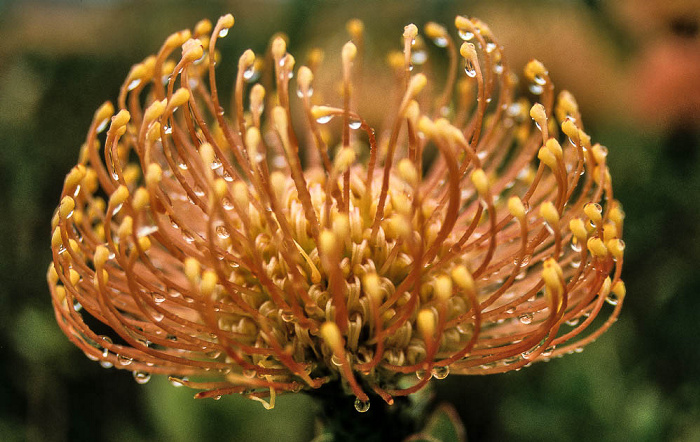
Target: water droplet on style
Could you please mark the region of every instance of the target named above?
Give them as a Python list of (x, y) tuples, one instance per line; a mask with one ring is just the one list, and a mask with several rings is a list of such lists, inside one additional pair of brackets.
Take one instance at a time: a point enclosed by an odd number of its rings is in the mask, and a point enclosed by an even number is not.
[(432, 40), (435, 45), (442, 48), (442, 47), (446, 47), (448, 45), (448, 41), (447, 38), (439, 36), (440, 37), (437, 37)]
[(133, 371), (133, 376), (136, 382), (140, 384), (144, 384), (148, 382), (151, 378), (151, 374), (147, 372), (139, 371)]
[(458, 32), (459, 36), (462, 40), (467, 41), (471, 40), (474, 36), (474, 35), (472, 32), (465, 30), (460, 29)]
[(579, 317), (575, 317), (566, 321), (565, 320), (565, 324), (572, 327), (578, 325), (580, 318)]
[(428, 55), (426, 51), (420, 50), (418, 51), (413, 51), (411, 54), (411, 62), (416, 65), (420, 65), (424, 64), (427, 60), (428, 59)]
[(449, 375), (449, 366), (434, 366), (432, 370), (432, 376), (439, 380), (444, 379)]
[(128, 84), (127, 89), (128, 91), (132, 91), (133, 90), (140, 85), (142, 80), (140, 79), (137, 79), (133, 80)]
[(300, 98), (304, 98), (305, 95), (308, 97), (311, 97), (313, 94), (313, 88), (309, 87), (306, 91), (306, 95), (304, 92), (301, 88), (297, 88), (297, 96)]
[(97, 133), (102, 133), (100, 132), (104, 131), (108, 124), (109, 120), (110, 119), (105, 119), (101, 121), (97, 127), (96, 130)]
[(230, 235), (230, 234), (226, 227), (222, 225), (220, 225), (216, 227), (216, 232), (220, 239), (225, 239), (231, 236)]
[(357, 397), (354, 403), (354, 406), (357, 411), (363, 413), (368, 411), (370, 407), (370, 403), (369, 400), (365, 401), (363, 401), (358, 398)]
[(525, 267), (529, 264), (531, 257), (530, 255), (524, 255), (520, 261), (517, 260), (520, 258), (516, 258), (514, 261), (514, 264), (518, 265), (518, 261), (520, 267)]
[(247, 81), (252, 80), (252, 79), (256, 72), (254, 65), (252, 65), (247, 68), (244, 71), (242, 75), (243, 79)]
[(606, 298), (606, 302), (611, 305), (616, 306), (619, 302), (618, 296), (611, 292)]
[(326, 124), (331, 121), (331, 119), (334, 117), (331, 115), (324, 115), (326, 116), (322, 116), (316, 119), (316, 122), (319, 124)]
[(184, 386), (184, 383), (189, 380), (188, 379), (187, 377), (180, 378), (176, 377), (171, 377), (170, 380), (171, 385), (175, 387), (180, 387)]
[(468, 60), (467, 60), (464, 68), (466, 75), (472, 78), (476, 77), (477, 72), (475, 68), (472, 63)]
[(133, 361), (133, 359), (127, 356), (123, 355), (117, 355), (117, 360), (119, 364), (123, 366), (127, 366), (130, 365)]
[(531, 313), (527, 313), (520, 315), (518, 318), (521, 323), (526, 325), (531, 323), (533, 319), (533, 314)]
[(530, 92), (535, 95), (540, 95), (543, 93), (543, 89), (544, 90), (542, 86), (538, 84), (531, 84), (529, 87)]

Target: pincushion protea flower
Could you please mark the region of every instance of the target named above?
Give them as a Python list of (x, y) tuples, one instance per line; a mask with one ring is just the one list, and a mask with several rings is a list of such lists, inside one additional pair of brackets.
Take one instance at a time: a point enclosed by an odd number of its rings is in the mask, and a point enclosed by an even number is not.
[[(230, 113), (223, 108), (215, 78), (220, 56), (214, 47), (233, 25), (233, 16), (225, 15), (213, 27), (209, 21), (170, 36), (156, 54), (133, 67), (120, 91), (117, 113), (109, 101), (96, 111), (77, 165), (68, 173), (53, 222), (52, 255), (48, 278), (58, 323), (70, 340), (103, 365), (132, 370), (137, 381), (146, 382), (152, 373), (169, 375), (173, 381), (201, 390), (197, 398), (239, 393), (272, 407), (277, 393), (317, 389), (336, 379), (356, 400), (356, 409), (366, 411), (371, 394), (388, 402), (421, 389), (433, 377), (504, 372), (581, 348), (598, 337), (617, 318), (625, 292), (621, 279), (623, 211), (613, 195), (604, 146), (591, 143), (572, 95), (565, 91), (556, 96), (546, 68), (535, 60), (526, 65), (525, 78), (536, 104), (515, 96), (516, 80), (495, 37), (482, 21), (458, 16), (455, 21), (461, 47), (440, 24), (427, 23), (424, 35), (447, 53), (447, 73), (424, 64), (425, 52), (415, 24), (405, 26), (403, 52), (389, 56), (398, 97), (380, 132), (364, 119), (361, 110), (386, 96), (360, 101), (361, 78), (362, 22), (351, 21), (348, 28), (353, 39), (342, 48), (337, 65), (324, 69), (342, 74), (341, 93), (317, 107), (312, 90), (315, 75), (323, 70), (318, 50), (298, 69), (283, 37), (275, 37), (265, 58), (245, 50), (239, 61)], [(607, 302), (616, 306), (606, 321), (593, 321)], [(98, 321), (112, 329), (109, 337), (92, 331)], [(263, 69), (268, 76), (269, 84), (254, 83)]]

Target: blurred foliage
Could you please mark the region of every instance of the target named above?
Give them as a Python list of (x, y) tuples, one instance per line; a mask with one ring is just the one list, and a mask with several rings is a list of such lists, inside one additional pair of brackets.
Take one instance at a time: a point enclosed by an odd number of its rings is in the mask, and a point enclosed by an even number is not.
[[(205, 16), (213, 19), (230, 10), (237, 17), (240, 40), (227, 41), (223, 49), (237, 55), (249, 46), (261, 51), (272, 32), (284, 29), (295, 42), (313, 39), (312, 32), (341, 33), (343, 21), (359, 13), (369, 28), (391, 33), (410, 20), (450, 22), (456, 12), (497, 20), (514, 13), (509, 2), (499, 8), (485, 2), (356, 2), (354, 8), (332, 1), (193, 2), (79, 1), (0, 3), (0, 304), (0, 438), (7, 441), (148, 440), (190, 441), (205, 440), (310, 440), (314, 433), (314, 403), (305, 395), (283, 395), (272, 412), (240, 397), (195, 401), (189, 389), (172, 387), (166, 379), (155, 377), (147, 386), (136, 385), (128, 372), (102, 369), (73, 348), (55, 325), (44, 276), (49, 260), (49, 225), (65, 174), (74, 163), (93, 112), (106, 99), (113, 99), (130, 66), (157, 48), (164, 36)], [(665, 440), (700, 441), (700, 324), (700, 275), (696, 270), (700, 257), (700, 132), (697, 121), (676, 121), (650, 129), (648, 124), (610, 110), (628, 107), (627, 103), (582, 110), (593, 117), (587, 128), (595, 140), (607, 144), (616, 194), (627, 212), (625, 239), (627, 247), (624, 275), (629, 293), (619, 322), (584, 352), (508, 374), (488, 377), (451, 377), (435, 383), (436, 402), (451, 402), (465, 425), (469, 440)], [(593, 17), (600, 16), (600, 35), (625, 35), (601, 1), (549, 1), (528, 1), (525, 7), (553, 10), (575, 7)], [(620, 84), (626, 82), (621, 66), (610, 67), (621, 75)], [(571, 90), (580, 98), (587, 90)], [(433, 435), (450, 428), (437, 426)], [(518, 31), (527, 32), (527, 22)]]

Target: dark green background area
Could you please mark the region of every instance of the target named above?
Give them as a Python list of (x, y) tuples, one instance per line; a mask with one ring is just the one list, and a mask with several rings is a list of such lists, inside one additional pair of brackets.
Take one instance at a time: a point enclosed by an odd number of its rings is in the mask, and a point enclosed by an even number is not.
[[(304, 441), (313, 437), (315, 405), (306, 395), (284, 395), (272, 411), (239, 397), (194, 401), (192, 389), (172, 387), (166, 379), (154, 377), (147, 385), (138, 385), (127, 371), (100, 368), (70, 344), (55, 324), (45, 274), (50, 258), (50, 219), (59, 199), (63, 179), (74, 163), (94, 111), (105, 99), (114, 99), (130, 66), (156, 50), (167, 35), (206, 17), (212, 19), (231, 11), (238, 22), (221, 47), (232, 66), (244, 49), (264, 50), (268, 37), (280, 29), (289, 35), (294, 49), (304, 50), (333, 33), (341, 32), (347, 18), (362, 17), (371, 35), (396, 34), (397, 49), (401, 27), (412, 20), (420, 25), (431, 19), (450, 25), (456, 12), (475, 16), (484, 2), (412, 1), (368, 2), (301, 1), (223, 2), (67, 0), (57, 1), (0, 3), (0, 439), (40, 441), (132, 441), (147, 440), (180, 441)], [(436, 402), (449, 402), (457, 408), (471, 441), (587, 440), (700, 441), (700, 157), (700, 129), (691, 123), (680, 121), (651, 129), (645, 124), (591, 105), (582, 110), (592, 139), (608, 146), (615, 193), (627, 213), (624, 236), (627, 247), (623, 274), (628, 294), (621, 317), (614, 327), (583, 352), (507, 374), (484, 377), (449, 376), (446, 380), (434, 382)], [(617, 27), (597, 1), (550, 1), (528, 1), (532, 8), (551, 9), (577, 7), (596, 18), (598, 31), (620, 56), (620, 67), (634, 58), (638, 44)], [(502, 1), (505, 15), (513, 3)], [(225, 91), (232, 80), (221, 80)], [(588, 91), (572, 90), (577, 97)]]

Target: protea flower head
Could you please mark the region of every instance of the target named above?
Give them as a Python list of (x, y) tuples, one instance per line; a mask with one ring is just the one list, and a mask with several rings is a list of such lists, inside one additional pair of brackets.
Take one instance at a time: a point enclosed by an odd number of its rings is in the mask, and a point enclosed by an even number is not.
[[(517, 77), (511, 72), (497, 39), (481, 20), (456, 17), (456, 40), (444, 26), (428, 22), (423, 39), (413, 23), (403, 29), (403, 51), (389, 55), (388, 77), (394, 78), (394, 91), (361, 97), (381, 74), (362, 72), (363, 25), (355, 19), (347, 25), (352, 38), (335, 58), (322, 66), (320, 51), (312, 51), (305, 66), (298, 66), (283, 36), (277, 36), (261, 57), (248, 50), (240, 57), (230, 104), (224, 107), (216, 82), (217, 69), (227, 67), (215, 48), (235, 22), (228, 14), (213, 26), (208, 20), (170, 36), (155, 55), (134, 66), (123, 83), (115, 109), (109, 101), (96, 111), (77, 165), (67, 175), (53, 223), (52, 252), (48, 278), (58, 323), (69, 339), (102, 365), (131, 370), (138, 382), (146, 382), (152, 373), (169, 375), (173, 381), (201, 390), (199, 398), (239, 393), (272, 407), (278, 393), (317, 389), (333, 380), (356, 399), (356, 409), (366, 411), (370, 394), (391, 403), (394, 397), (418, 391), (434, 376), (506, 372), (577, 349), (597, 338), (617, 318), (625, 292), (621, 279), (623, 211), (614, 198), (605, 147), (590, 142), (573, 96), (565, 90), (556, 95), (546, 68), (534, 59), (524, 69), (525, 96), (517, 97)], [(326, 71), (341, 78), (337, 91), (313, 94), (314, 77)], [(425, 62), (428, 39), (438, 47), (430, 53), (447, 53), (443, 65)], [(381, 103), (385, 121), (367, 121), (362, 111)], [(106, 336), (92, 331), (100, 322), (112, 331)], [(607, 321), (593, 321), (603, 309), (610, 315)]]

